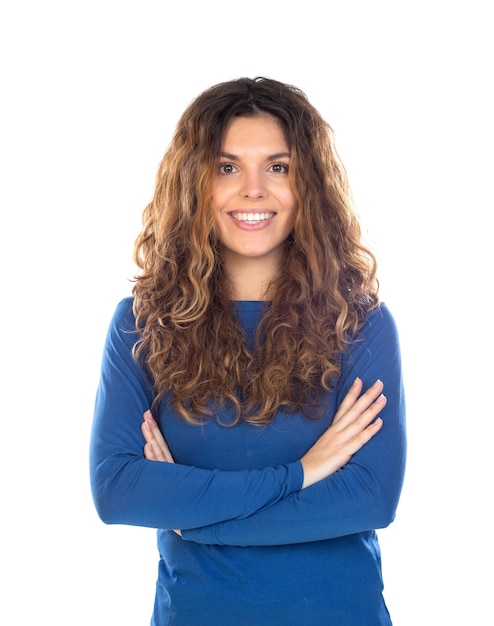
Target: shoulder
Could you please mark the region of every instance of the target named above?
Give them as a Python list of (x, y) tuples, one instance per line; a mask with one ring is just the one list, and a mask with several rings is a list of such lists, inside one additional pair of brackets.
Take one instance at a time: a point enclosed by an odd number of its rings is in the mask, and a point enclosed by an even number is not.
[(115, 340), (117, 337), (121, 339), (126, 343), (134, 343), (137, 337), (135, 319), (133, 308), (134, 301), (133, 297), (126, 297), (119, 302), (116, 307), (111, 320), (109, 330), (109, 339), (113, 338)]
[(129, 326), (133, 329), (135, 329), (135, 318), (133, 310), (134, 298), (130, 296), (123, 299), (117, 304), (112, 320), (114, 325), (120, 325)]
[(399, 380), (401, 369), (401, 353), (397, 328), (394, 317), (386, 305), (382, 303), (379, 306), (369, 311), (360, 328), (349, 341), (347, 350), (342, 354), (341, 367), (342, 380), (349, 384), (358, 376), (363, 380), (366, 387), (379, 378), (389, 384), (394, 380)]
[(349, 340), (349, 348), (345, 355), (345, 359), (351, 361), (355, 358), (360, 358), (356, 355), (371, 355), (376, 356), (377, 354), (390, 356), (399, 352), (399, 340), (397, 327), (394, 316), (389, 309), (384, 303), (380, 303), (377, 307), (368, 312), (360, 328)]
[(366, 336), (378, 333), (376, 334), (386, 333), (397, 334), (397, 328), (395, 319), (392, 313), (385, 303), (380, 303), (377, 307), (371, 310), (364, 319), (363, 325), (358, 334)]

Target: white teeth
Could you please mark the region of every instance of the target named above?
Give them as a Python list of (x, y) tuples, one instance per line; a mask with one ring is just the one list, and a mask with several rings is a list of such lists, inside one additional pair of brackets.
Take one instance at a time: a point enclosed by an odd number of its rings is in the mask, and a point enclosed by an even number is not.
[(268, 219), (273, 216), (273, 213), (264, 212), (266, 213), (232, 213), (232, 216), (237, 220), (246, 222), (251, 223), (257, 222), (264, 221)]

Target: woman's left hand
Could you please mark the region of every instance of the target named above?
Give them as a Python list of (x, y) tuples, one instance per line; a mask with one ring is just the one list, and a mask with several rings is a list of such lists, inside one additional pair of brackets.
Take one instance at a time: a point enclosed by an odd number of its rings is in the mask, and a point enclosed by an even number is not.
[[(174, 459), (160, 430), (150, 411), (146, 411), (143, 416), (143, 421), (141, 429), (146, 442), (144, 449), (145, 458), (149, 460), (174, 463)], [(181, 537), (181, 531), (177, 529), (173, 531)]]
[(174, 463), (174, 459), (162, 434), (157, 423), (154, 419), (150, 411), (149, 410), (144, 413), (141, 429), (146, 442), (144, 449), (145, 458), (149, 460)]

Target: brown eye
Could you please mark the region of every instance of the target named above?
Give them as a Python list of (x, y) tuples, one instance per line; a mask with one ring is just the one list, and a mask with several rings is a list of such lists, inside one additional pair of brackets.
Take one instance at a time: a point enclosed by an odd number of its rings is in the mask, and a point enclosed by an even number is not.
[(229, 163), (222, 163), (224, 164), (220, 164), (219, 169), (220, 174), (227, 175), (233, 173), (235, 170), (235, 166)]
[(288, 165), (281, 163), (274, 163), (270, 168), (271, 171), (275, 173), (279, 173), (283, 174), (288, 173)]

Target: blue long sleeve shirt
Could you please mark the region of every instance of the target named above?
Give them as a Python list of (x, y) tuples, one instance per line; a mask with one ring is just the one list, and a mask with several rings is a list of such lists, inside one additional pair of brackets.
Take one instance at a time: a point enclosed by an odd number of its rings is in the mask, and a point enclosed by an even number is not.
[[(384, 304), (369, 314), (357, 338), (341, 357), (341, 375), (334, 390), (324, 397), (324, 416), (317, 420), (280, 411), (271, 424), (258, 426), (242, 422), (230, 428), (223, 425), (233, 418), (225, 411), (199, 425), (190, 425), (173, 413), (169, 398), (162, 401), (158, 421), (176, 464), (147, 461), (143, 455), (142, 414), (152, 405), (153, 387), (143, 368), (131, 356), (136, 337), (131, 297), (119, 303), (108, 331), (96, 401), (90, 449), (91, 486), (97, 511), (104, 522), (158, 528), (159, 567), (152, 626), (289, 626), (294, 625), (376, 626), (392, 624), (383, 598), (379, 545), (375, 530), (393, 522), (401, 490), (405, 466), (405, 410), (399, 341), (394, 319)], [(338, 407), (357, 375), (366, 388), (381, 378), (388, 403), (381, 413), (383, 428), (337, 472), (302, 491), (303, 473), (300, 459), (330, 424)], [(235, 306), (247, 336), (253, 337), (264, 306), (262, 302), (236, 302)], [(172, 529), (182, 530), (181, 538)]]

